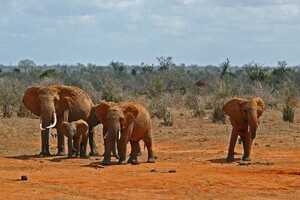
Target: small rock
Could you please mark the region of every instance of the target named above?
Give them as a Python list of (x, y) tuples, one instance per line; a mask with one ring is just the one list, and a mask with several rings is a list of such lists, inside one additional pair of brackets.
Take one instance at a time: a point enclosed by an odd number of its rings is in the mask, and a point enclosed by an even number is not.
[(258, 143), (254, 143), (255, 147), (256, 146), (260, 145)]
[(266, 145), (264, 146), (266, 147), (270, 147), (272, 146), (268, 144)]
[(156, 172), (158, 171), (155, 169), (152, 169), (149, 171), (153, 173)]
[(176, 170), (175, 169), (171, 169), (167, 172), (170, 173), (176, 173)]
[(28, 179), (28, 177), (24, 175), (21, 176), (21, 181), (27, 181)]

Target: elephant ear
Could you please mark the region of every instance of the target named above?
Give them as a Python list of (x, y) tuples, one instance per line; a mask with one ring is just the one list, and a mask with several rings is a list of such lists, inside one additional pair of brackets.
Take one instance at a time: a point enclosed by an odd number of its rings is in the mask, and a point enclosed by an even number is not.
[(77, 129), (77, 133), (79, 130), (79, 134), (87, 134), (89, 127), (87, 123), (88, 122), (86, 122), (82, 120), (81, 120), (77, 127), (78, 131)]
[(136, 118), (139, 112), (137, 108), (132, 104), (128, 105), (124, 108), (125, 121), (126, 121), (125, 125), (126, 127), (130, 125)]
[(34, 114), (38, 116), (40, 116), (41, 109), (40, 106), (39, 93), (40, 87), (29, 87), (25, 92), (23, 98), (23, 103), (28, 110), (29, 110)]
[(230, 100), (223, 106), (223, 112), (231, 118), (237, 120), (239, 120), (243, 118), (243, 108), (247, 101), (245, 99), (239, 98), (234, 98)]
[(110, 107), (111, 107), (113, 103), (112, 102), (108, 102), (104, 101), (100, 103), (100, 104), (95, 107), (95, 111), (97, 119), (100, 123), (103, 123), (106, 119), (107, 113)]
[(263, 100), (259, 97), (255, 97), (251, 100), (257, 104), (255, 105), (258, 113), (258, 117), (260, 117), (265, 110), (265, 104)]

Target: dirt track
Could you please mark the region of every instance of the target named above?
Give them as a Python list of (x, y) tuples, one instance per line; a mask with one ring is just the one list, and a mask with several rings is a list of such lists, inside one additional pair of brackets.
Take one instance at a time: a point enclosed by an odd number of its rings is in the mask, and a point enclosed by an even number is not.
[[(121, 166), (117, 165), (102, 167), (99, 163), (102, 158), (80, 159), (66, 159), (62, 157), (38, 158), (34, 155), (39, 152), (40, 141), (38, 125), (38, 120), (26, 119), (16, 119), (0, 120), (0, 199), (104, 199), (240, 199), (300, 199), (300, 114), (296, 119), (296, 123), (291, 125), (281, 121), (279, 112), (272, 111), (264, 114), (253, 151), (252, 162), (244, 163), (237, 159), (235, 163), (228, 164), (224, 162), (230, 129), (230, 125), (212, 124), (207, 120), (191, 119), (188, 113), (176, 113), (175, 127), (160, 127), (158, 121), (154, 121), (154, 130), (155, 152), (158, 158), (157, 163), (153, 164), (142, 163), (136, 166), (130, 165)], [(237, 145), (237, 158), (241, 157), (241, 145)], [(19, 180), (21, 175), (26, 175), (29, 180), (24, 182)], [(146, 151), (139, 161), (146, 161)], [(52, 139), (52, 152), (55, 152), (55, 143)], [(102, 145), (98, 137), (100, 150), (102, 153)]]

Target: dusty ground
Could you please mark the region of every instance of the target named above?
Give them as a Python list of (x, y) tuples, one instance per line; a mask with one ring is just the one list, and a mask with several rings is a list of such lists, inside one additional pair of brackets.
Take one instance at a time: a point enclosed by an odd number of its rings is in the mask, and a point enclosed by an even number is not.
[[(211, 199), (300, 199), (300, 115), (296, 118), (296, 123), (290, 125), (281, 121), (280, 112), (270, 111), (264, 114), (253, 151), (252, 162), (246, 165), (238, 160), (230, 164), (224, 163), (230, 129), (230, 125), (213, 124), (208, 120), (191, 119), (189, 114), (185, 112), (177, 112), (174, 127), (161, 127), (158, 121), (154, 121), (154, 132), (155, 151), (158, 158), (155, 164), (142, 163), (136, 166), (130, 165), (121, 166), (117, 165), (102, 167), (99, 163), (102, 158), (80, 159), (66, 159), (62, 157), (38, 158), (34, 155), (39, 152), (40, 142), (38, 120), (30, 119), (0, 119), (0, 199), (55, 199), (60, 200), (77, 199)], [(241, 157), (241, 145), (237, 145), (237, 158)], [(19, 181), (22, 175), (28, 176), (28, 181)], [(55, 153), (55, 142), (52, 138), (52, 152)], [(98, 137), (100, 153), (103, 147)], [(139, 161), (145, 161), (146, 151)], [(98, 127), (98, 136), (101, 133)]]

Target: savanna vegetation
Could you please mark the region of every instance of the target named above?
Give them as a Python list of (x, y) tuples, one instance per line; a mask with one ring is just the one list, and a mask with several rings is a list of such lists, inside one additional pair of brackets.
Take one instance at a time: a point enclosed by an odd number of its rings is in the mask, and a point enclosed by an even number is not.
[(14, 115), (21, 117), (27, 117), (32, 115), (24, 107), (21, 102), (22, 96), (26, 88), (31, 85), (41, 85), (60, 84), (73, 85), (81, 88), (89, 93), (96, 104), (102, 99), (109, 101), (134, 100), (142, 101), (150, 109), (152, 116), (161, 119), (163, 125), (172, 126), (173, 122), (171, 109), (180, 106), (190, 110), (192, 117), (208, 117), (214, 122), (224, 122), (225, 118), (222, 109), (225, 101), (234, 96), (262, 96), (269, 109), (278, 109), (283, 112), (282, 119), (286, 121), (292, 122), (299, 94), (300, 84), (300, 66), (288, 66), (287, 61), (279, 61), (276, 66), (266, 66), (253, 62), (240, 66), (233, 66), (228, 58), (218, 66), (211, 65), (207, 66), (176, 64), (171, 57), (158, 57), (155, 64), (127, 65), (121, 62), (113, 61), (108, 66), (100, 66), (93, 64), (84, 64), (78, 63), (74, 65), (37, 65), (34, 61), (27, 59), (19, 61), (17, 65), (11, 66), (0, 65), (0, 101), (3, 117), (10, 117)]

